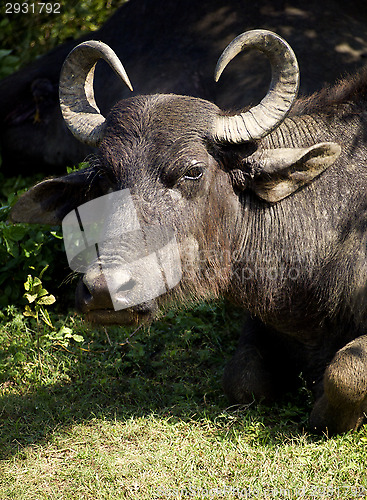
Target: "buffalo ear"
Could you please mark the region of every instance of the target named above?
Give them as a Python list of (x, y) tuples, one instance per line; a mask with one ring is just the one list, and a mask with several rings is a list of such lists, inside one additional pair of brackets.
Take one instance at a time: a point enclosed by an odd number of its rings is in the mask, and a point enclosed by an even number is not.
[(98, 177), (92, 168), (87, 168), (62, 177), (45, 180), (39, 183), (23, 194), (12, 208), (10, 214), (10, 221), (16, 223), (34, 223), (56, 225), (60, 224), (65, 216), (71, 211), (80, 205), (103, 194), (98, 182)]
[(252, 160), (260, 165), (253, 176), (251, 187), (254, 192), (261, 198), (269, 202), (275, 203), (290, 195), (300, 188), (310, 183), (325, 170), (335, 162), (341, 153), (341, 148), (338, 144), (325, 142), (317, 144), (307, 148), (282, 148), (263, 151), (254, 153), (252, 156), (258, 155), (258, 159), (254, 158)]

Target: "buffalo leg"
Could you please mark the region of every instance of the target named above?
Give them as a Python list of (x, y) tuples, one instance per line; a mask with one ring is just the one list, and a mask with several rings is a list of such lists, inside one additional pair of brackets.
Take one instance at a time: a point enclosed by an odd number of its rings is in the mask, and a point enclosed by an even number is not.
[(290, 363), (290, 357), (282, 342), (274, 331), (269, 329), (258, 320), (251, 320), (246, 326), (238, 347), (234, 355), (225, 368), (223, 379), (223, 387), (226, 395), (231, 403), (247, 404), (255, 400), (269, 403), (293, 388), (299, 382), (295, 368)]
[(323, 431), (332, 434), (344, 432), (357, 429), (363, 422), (367, 408), (367, 334), (353, 340), (337, 352), (325, 371), (323, 381), (324, 392), (315, 403), (310, 419), (311, 428), (319, 432)]

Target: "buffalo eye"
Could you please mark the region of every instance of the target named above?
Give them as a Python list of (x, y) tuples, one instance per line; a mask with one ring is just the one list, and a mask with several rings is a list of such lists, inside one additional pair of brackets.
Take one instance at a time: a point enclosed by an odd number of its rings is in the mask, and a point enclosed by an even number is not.
[(183, 174), (183, 179), (186, 180), (190, 180), (192, 181), (200, 179), (203, 175), (204, 169), (202, 164), (198, 162), (193, 162), (188, 170), (187, 169), (184, 175)]

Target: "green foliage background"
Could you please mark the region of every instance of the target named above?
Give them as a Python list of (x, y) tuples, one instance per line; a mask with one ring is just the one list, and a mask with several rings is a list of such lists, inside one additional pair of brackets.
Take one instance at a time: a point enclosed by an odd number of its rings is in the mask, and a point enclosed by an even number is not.
[[(10, 2), (2, 0), (0, 10), (0, 64), (3, 64), (1, 51), (11, 51), (11, 59), (6, 60), (6, 71), (10, 71), (32, 60), (36, 57), (55, 47), (69, 38), (77, 38), (83, 34), (98, 29), (115, 10), (127, 0), (59, 0), (60, 6), (60, 14), (47, 14), (45, 10), (40, 13), (18, 14), (5, 14), (5, 5)], [(7, 76), (0, 72), (0, 78)], [(28, 3), (33, 3), (29, 0)]]
[(38, 276), (45, 266), (50, 265), (55, 272), (47, 274), (48, 279), (60, 277), (60, 264), (63, 260), (63, 249), (60, 228), (48, 228), (44, 226), (24, 224), (11, 224), (7, 221), (11, 207), (16, 200), (19, 194), (23, 192), (25, 188), (36, 182), (37, 176), (32, 178), (12, 178), (6, 179), (0, 175), (0, 199), (1, 203), (0, 214), (0, 308), (15, 304), (24, 306), (25, 302), (22, 298), (24, 291), (23, 285), (29, 273)]
[[(22, 296), (24, 292), (23, 284), (30, 272), (37, 277), (46, 264), (50, 268), (43, 278), (49, 281), (53, 292), (58, 297), (58, 286), (68, 275), (67, 264), (62, 245), (60, 228), (48, 228), (44, 226), (23, 224), (11, 225), (7, 221), (11, 207), (23, 191), (43, 178), (37, 175), (29, 178), (18, 177), (5, 179), (0, 169), (0, 308), (16, 304), (24, 306), (25, 302)], [(126, 0), (60, 0), (60, 14), (47, 14), (44, 8), (42, 13), (34, 13), (5, 14), (6, 2), (1, 2), (0, 41), (0, 78), (4, 78), (24, 65), (71, 37), (77, 38), (83, 34), (98, 29)], [(63, 289), (63, 297), (67, 296), (67, 291)]]

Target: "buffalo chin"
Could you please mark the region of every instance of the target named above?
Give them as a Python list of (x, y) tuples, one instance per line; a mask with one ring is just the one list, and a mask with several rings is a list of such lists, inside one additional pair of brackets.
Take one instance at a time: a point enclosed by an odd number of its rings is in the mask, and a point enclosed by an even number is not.
[(88, 322), (95, 324), (104, 325), (122, 325), (126, 326), (137, 325), (150, 322), (154, 316), (153, 312), (149, 311), (143, 312), (139, 312), (132, 309), (128, 309), (119, 311), (116, 311), (112, 309), (95, 309), (83, 314), (85, 318)]

